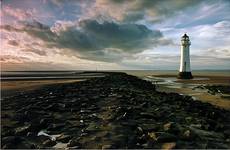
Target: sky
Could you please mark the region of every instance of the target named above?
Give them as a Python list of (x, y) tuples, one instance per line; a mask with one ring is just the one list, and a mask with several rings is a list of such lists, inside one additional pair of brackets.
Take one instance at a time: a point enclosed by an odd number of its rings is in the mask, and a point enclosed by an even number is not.
[(107, 70), (178, 70), (180, 61), (180, 42), (181, 36), (186, 32), (189, 36), (191, 41), (190, 52), (192, 70), (207, 69), (230, 69), (230, 0), (0, 0), (1, 10), (0, 14), (1, 20), (0, 28), (1, 50), (1, 69), (4, 70)]

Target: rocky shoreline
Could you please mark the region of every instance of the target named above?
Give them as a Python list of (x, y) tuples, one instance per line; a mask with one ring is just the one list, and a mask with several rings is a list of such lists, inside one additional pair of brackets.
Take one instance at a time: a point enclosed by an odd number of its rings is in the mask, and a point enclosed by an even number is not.
[(153, 84), (133, 76), (128, 75), (124, 73), (107, 73), (105, 77), (89, 79), (90, 80), (74, 83), (57, 84), (45, 87), (35, 91), (23, 93), (3, 99), (1, 103), (1, 148), (5, 149), (18, 148), (22, 149), (49, 148), (100, 148), (104, 149), (125, 148), (136, 148), (140, 149), (145, 148), (213, 148), (230, 148), (230, 112), (216, 107), (208, 103), (203, 103), (199, 101), (195, 101), (190, 97), (172, 93), (157, 92)]

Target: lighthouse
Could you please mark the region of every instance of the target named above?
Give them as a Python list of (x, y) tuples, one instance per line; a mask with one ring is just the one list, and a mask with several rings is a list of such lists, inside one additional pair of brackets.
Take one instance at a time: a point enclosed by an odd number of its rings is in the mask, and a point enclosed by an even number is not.
[(190, 54), (189, 52), (191, 43), (189, 38), (190, 37), (186, 35), (188, 34), (184, 34), (181, 38), (181, 55), (180, 66), (178, 78), (181, 79), (192, 79), (193, 77), (191, 73), (190, 64)]

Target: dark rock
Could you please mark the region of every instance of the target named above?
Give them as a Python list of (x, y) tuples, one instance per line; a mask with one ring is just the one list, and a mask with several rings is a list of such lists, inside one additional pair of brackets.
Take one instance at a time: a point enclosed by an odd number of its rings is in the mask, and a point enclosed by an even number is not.
[(14, 145), (10, 143), (5, 144), (2, 148), (5, 149), (35, 149), (38, 147), (36, 145), (31, 143), (22, 142), (16, 145)]
[(19, 113), (15, 115), (14, 118), (16, 120), (21, 123), (23, 123), (27, 121), (28, 120), (27, 116), (26, 116), (23, 114)]
[(185, 130), (184, 127), (183, 128), (180, 124), (176, 123), (170, 123), (170, 125), (167, 131), (172, 134), (177, 135), (183, 134), (184, 130)]
[(174, 142), (171, 142), (167, 143), (163, 143), (161, 149), (168, 150), (174, 149), (176, 147), (176, 143)]
[(224, 135), (222, 133), (218, 133), (211, 131), (202, 130), (191, 127), (190, 128), (191, 134), (195, 137), (196, 137), (202, 140), (212, 140), (217, 139), (222, 140), (224, 139)]
[(26, 135), (30, 128), (30, 125), (24, 125), (26, 126), (19, 127), (15, 129), (15, 135)]
[(141, 128), (145, 131), (149, 132), (153, 131), (156, 131), (160, 129), (160, 124), (158, 123), (143, 123), (142, 125), (141, 123)]
[(133, 120), (128, 120), (124, 122), (119, 123), (121, 124), (121, 125), (130, 127), (134, 129), (136, 128), (138, 124), (137, 121)]
[(39, 126), (40, 124), (41, 128), (44, 128), (42, 129), (49, 127), (47, 126), (53, 122), (53, 118), (42, 118), (39, 123)]
[(17, 148), (24, 149), (33, 149), (37, 147), (32, 143), (30, 143), (23, 138), (16, 136), (10, 136), (8, 137), (4, 137), (2, 140), (2, 144), (3, 144), (2, 148), (5, 149), (19, 149)]
[(34, 137), (38, 135), (37, 134), (33, 132), (28, 132), (26, 136), (30, 137)]
[(103, 144), (102, 149), (112, 149), (113, 148), (112, 145), (104, 145)]
[(1, 118), (3, 119), (10, 118), (10, 115), (8, 114), (1, 114)]
[(226, 130), (223, 132), (226, 137), (230, 138), (230, 129)]
[(148, 135), (151, 140), (156, 141), (157, 140), (157, 136), (155, 132), (148, 132)]
[(175, 135), (168, 133), (162, 133), (157, 137), (157, 141), (160, 142), (172, 142), (177, 141), (177, 137)]
[(95, 123), (93, 123), (89, 124), (89, 125), (86, 129), (86, 131), (95, 131), (99, 130), (99, 126)]
[(163, 127), (165, 131), (167, 131), (171, 128), (172, 124), (171, 122), (164, 124)]
[(66, 146), (69, 147), (77, 147), (75, 146), (81, 147), (81, 144), (79, 142), (79, 138), (74, 138), (70, 140), (68, 145)]
[(39, 145), (42, 145), (43, 142), (50, 139), (50, 137), (42, 135), (36, 136), (38, 135), (31, 137), (32, 140)]
[(217, 142), (211, 141), (207, 143), (206, 149), (229, 149), (230, 145), (229, 143), (227, 144), (226, 142), (226, 144), (221, 142)]
[(17, 146), (18, 148), (23, 149), (37, 149), (38, 148), (35, 144), (27, 142), (22, 142), (21, 144)]
[(143, 133), (143, 129), (141, 127), (137, 127), (137, 133), (140, 135), (144, 134)]
[[(2, 143), (9, 143), (13, 145), (11, 146), (17, 145), (19, 143), (22, 141), (23, 141), (23, 139), (17, 136), (9, 136), (7, 137), (3, 137), (2, 139)], [(12, 147), (12, 148), (13, 148), (14, 147)]]
[(48, 139), (42, 143), (42, 146), (45, 148), (49, 148), (55, 145), (56, 145), (56, 141), (52, 141), (51, 139)]
[(141, 117), (151, 119), (155, 117), (156, 116), (152, 113), (144, 112), (142, 112), (140, 113)]
[(63, 129), (64, 126), (65, 128), (65, 123), (61, 123), (57, 124), (50, 124), (47, 129), (47, 130), (52, 131), (57, 131)]
[(44, 109), (55, 112), (61, 112), (66, 111), (65, 104), (58, 103), (55, 103), (51, 104)]
[(3, 137), (15, 135), (15, 131), (10, 127), (6, 126), (2, 126), (1, 131), (1, 136)]
[(182, 134), (180, 133), (181, 134), (180, 137), (181, 139), (186, 140), (194, 140), (195, 139), (195, 135), (188, 129), (189, 130), (185, 130)]
[(61, 135), (61, 136), (56, 138), (56, 141), (59, 141), (63, 143), (68, 143), (69, 141), (72, 137), (73, 136), (67, 135)]

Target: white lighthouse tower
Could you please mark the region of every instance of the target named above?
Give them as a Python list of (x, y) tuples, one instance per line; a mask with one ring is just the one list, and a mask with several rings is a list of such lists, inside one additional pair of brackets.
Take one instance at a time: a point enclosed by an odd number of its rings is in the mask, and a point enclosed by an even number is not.
[(189, 50), (190, 50), (189, 48), (191, 44), (190, 39), (189, 41), (189, 36), (186, 35), (188, 34), (184, 34), (181, 39), (181, 55), (180, 68), (178, 78), (181, 79), (192, 79), (193, 77), (191, 73), (190, 64), (190, 55)]

